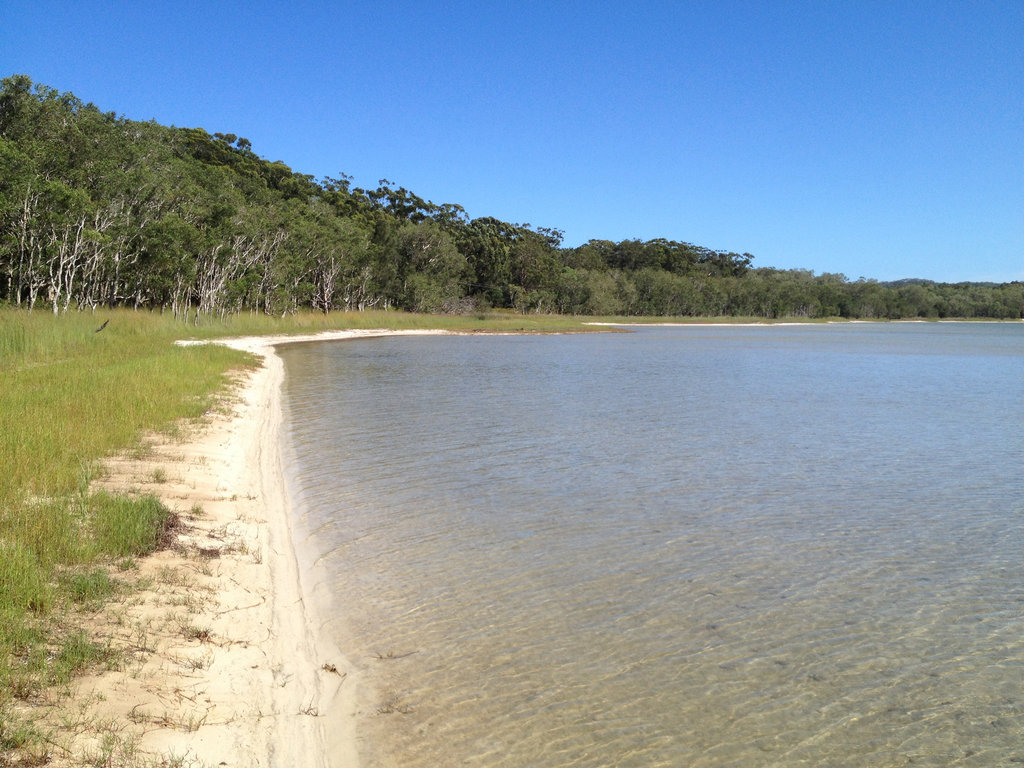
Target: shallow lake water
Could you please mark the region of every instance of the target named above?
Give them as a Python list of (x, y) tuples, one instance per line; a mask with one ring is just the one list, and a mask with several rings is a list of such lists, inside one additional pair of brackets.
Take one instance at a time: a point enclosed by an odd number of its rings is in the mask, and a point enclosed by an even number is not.
[(373, 702), (359, 718), (364, 766), (790, 766), (1013, 765), (1024, 761), (1024, 324), (897, 324), (642, 328), (630, 333), (547, 336), (398, 337), (284, 346), (287, 458), (301, 558), (329, 603), (329, 632), (358, 667)]

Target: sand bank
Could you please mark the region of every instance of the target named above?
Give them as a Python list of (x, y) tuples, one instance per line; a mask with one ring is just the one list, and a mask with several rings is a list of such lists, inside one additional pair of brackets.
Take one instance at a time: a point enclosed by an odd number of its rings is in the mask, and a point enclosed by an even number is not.
[(217, 342), (262, 356), (262, 366), (242, 376), (226, 412), (214, 413), (182, 441), (155, 445), (140, 458), (113, 459), (98, 486), (154, 493), (183, 518), (177, 545), (142, 561), (122, 578), (141, 587), (96, 616), (94, 631), (125, 652), (130, 661), (121, 668), (81, 680), (75, 696), (53, 715), (63, 756), (111, 754), (116, 765), (141, 752), (162, 758), (164, 764), (250, 766), (357, 766), (358, 760), (355, 721), (360, 712), (358, 669), (323, 637), (295, 556), (289, 504), (280, 457), (282, 361), (274, 352), (274, 344), (433, 332), (341, 331), (305, 336), (236, 338)]

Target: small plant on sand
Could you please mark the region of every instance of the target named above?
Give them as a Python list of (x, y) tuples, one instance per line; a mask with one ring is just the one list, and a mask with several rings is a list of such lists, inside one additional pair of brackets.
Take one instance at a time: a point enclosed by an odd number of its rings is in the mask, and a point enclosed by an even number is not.
[[(49, 761), (41, 758), (49, 757), (49, 750), (45, 749), (46, 741), (36, 725), (14, 711), (9, 698), (0, 698), (0, 765), (7, 765), (4, 755), (16, 752), (25, 757), (24, 765), (42, 765)], [(39, 759), (33, 760), (32, 755)]]
[(110, 726), (100, 737), (98, 747), (84, 755), (84, 764), (96, 768), (108, 768), (112, 766), (132, 766), (137, 765), (140, 758), (139, 741), (138, 736), (131, 734), (121, 734), (116, 727)]
[(382, 715), (399, 714), (406, 715), (413, 712), (413, 708), (404, 702), (402, 694), (394, 693), (387, 697), (383, 703), (377, 708), (376, 713)]
[(198, 759), (189, 756), (187, 752), (183, 755), (178, 755), (173, 752), (168, 752), (160, 757), (157, 761), (152, 763), (152, 768), (194, 768), (202, 765)]
[(50, 669), (49, 682), (53, 684), (67, 684), (75, 674), (89, 667), (97, 665), (114, 666), (119, 654), (108, 645), (103, 645), (93, 642), (82, 630), (72, 633), (65, 639), (53, 659)]
[(101, 602), (113, 594), (117, 586), (116, 582), (112, 581), (107, 570), (101, 567), (96, 567), (84, 571), (78, 570), (66, 573), (61, 576), (59, 581), (64, 587), (73, 602), (97, 608)]
[(183, 657), (178, 660), (181, 665), (192, 671), (198, 671), (207, 669), (213, 664), (214, 656), (212, 651), (208, 650), (202, 654), (197, 656)]

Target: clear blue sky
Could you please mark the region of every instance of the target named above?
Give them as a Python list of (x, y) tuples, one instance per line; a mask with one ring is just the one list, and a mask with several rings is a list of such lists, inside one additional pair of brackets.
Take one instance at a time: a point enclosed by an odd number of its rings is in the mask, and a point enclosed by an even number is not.
[(469, 214), (564, 229), (568, 246), (594, 239), (666, 238), (755, 255), (755, 266), (809, 269), (884, 280), (916, 276), (942, 281), (1024, 279), (1024, 1), (1016, 0), (681, 2), (367, 2), (156, 2), (5, 0), (0, 7), (0, 77), (19, 73), (128, 117), (245, 136), (258, 154), (319, 178), (349, 173), (357, 186), (372, 187), (385, 177), (432, 201), (463, 204)]

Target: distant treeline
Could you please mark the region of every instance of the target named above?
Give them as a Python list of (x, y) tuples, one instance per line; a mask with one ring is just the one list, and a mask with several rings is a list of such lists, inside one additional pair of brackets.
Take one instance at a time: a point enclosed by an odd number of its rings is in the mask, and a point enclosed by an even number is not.
[(484, 217), (471, 219), (459, 204), (436, 204), (384, 179), (372, 190), (354, 187), (346, 175), (318, 180), (257, 156), (247, 138), (128, 120), (18, 75), (0, 81), (0, 303), (55, 311), (112, 306), (162, 309), (183, 317), (253, 311), (282, 315), (302, 308), (333, 309), (397, 308), (423, 312), (471, 312), (491, 307), (530, 312), (619, 315), (893, 318), (924, 317), (1022, 318), (1024, 284), (937, 284), (921, 280), (888, 284), (808, 271), (753, 268), (752, 257), (668, 240), (591, 241), (577, 248), (562, 247), (562, 231)]

